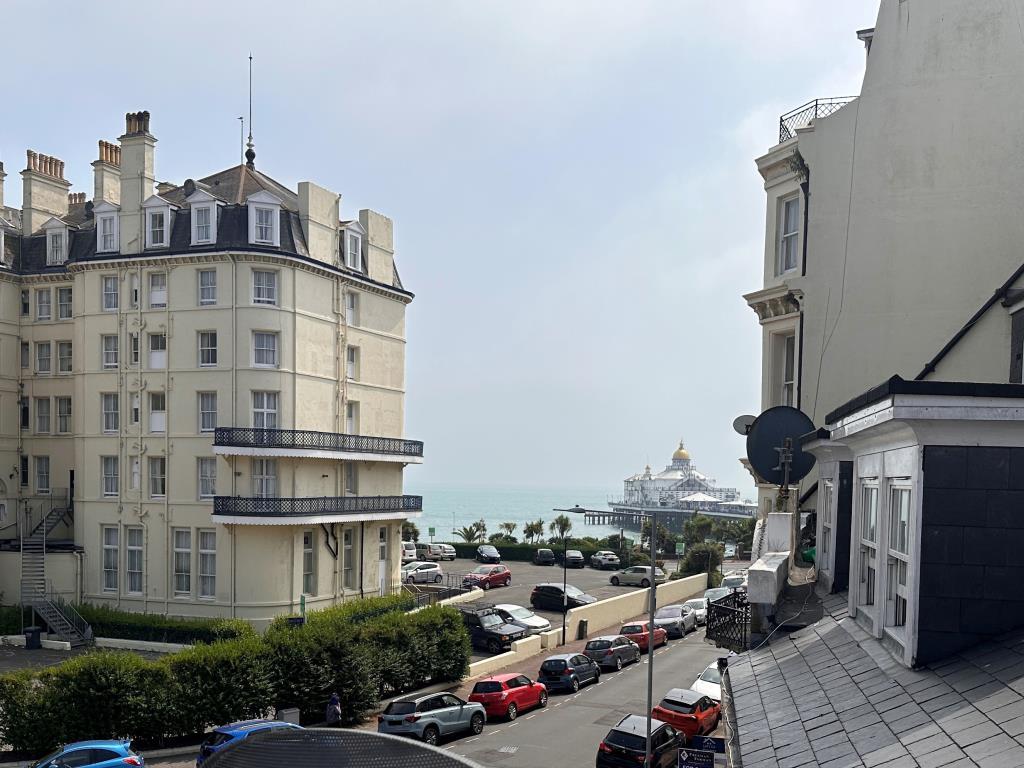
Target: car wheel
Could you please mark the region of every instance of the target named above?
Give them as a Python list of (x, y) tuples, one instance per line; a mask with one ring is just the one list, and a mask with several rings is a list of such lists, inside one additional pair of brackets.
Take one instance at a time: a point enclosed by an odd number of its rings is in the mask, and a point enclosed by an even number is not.
[(483, 581), (481, 585), (481, 588), (486, 591), (490, 588), (490, 586), (489, 582), (485, 581)]
[(610, 580), (611, 584), (615, 586), (619, 586), (620, 582), (617, 576), (613, 576)]
[(635, 655), (634, 662), (639, 663), (641, 659), (641, 653), (639, 649), (639, 648), (635, 651)]
[(577, 693), (580, 688), (580, 684), (578, 678), (574, 677), (571, 680), (570, 686), (572, 693)]
[(439, 731), (437, 727), (433, 725), (429, 725), (425, 727), (422, 735), (422, 739), (426, 744), (436, 745), (439, 739)]
[(482, 732), (484, 725), (484, 716), (478, 712), (472, 715), (470, 723), (470, 729), (474, 735), (478, 735)]
[(437, 583), (441, 583), (442, 581), (442, 577), (440, 574), (436, 574), (438, 575), (435, 575), (434, 582)]
[(502, 647), (500, 643), (496, 640), (491, 639), (487, 641), (486, 647), (489, 652), (496, 655), (502, 652)]
[(594, 684), (598, 684), (600, 682), (601, 672), (600, 668), (598, 668), (595, 673), (595, 675), (593, 681)]
[(644, 578), (641, 582), (640, 586), (644, 588), (649, 588), (650, 586), (650, 582), (648, 579)]
[(509, 704), (506, 713), (506, 717), (509, 722), (513, 721), (517, 718), (518, 714), (518, 710), (517, 706), (514, 702)]
[(407, 579), (407, 583), (410, 584), (416, 583), (414, 577), (410, 575)]
[(617, 656), (615, 665), (616, 671), (621, 671), (622, 667), (622, 661), (621, 656)]
[(509, 576), (504, 582), (504, 586), (506, 587), (510, 586), (511, 582), (511, 578)]
[(546, 708), (548, 701), (548, 695), (546, 691), (542, 691), (539, 700), (538, 704), (539, 708)]

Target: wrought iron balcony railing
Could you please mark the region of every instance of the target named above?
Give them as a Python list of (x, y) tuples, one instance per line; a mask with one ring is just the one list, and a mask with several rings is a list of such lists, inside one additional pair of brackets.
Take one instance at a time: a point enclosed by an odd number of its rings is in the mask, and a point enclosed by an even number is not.
[(838, 97), (822, 99), (816, 99), (780, 117), (779, 144), (783, 143), (796, 136), (796, 130), (808, 126), (814, 119), (826, 117), (834, 113), (858, 97), (852, 97)]
[(423, 442), (398, 438), (377, 437), (303, 430), (246, 428), (242, 427), (216, 427), (214, 437), (214, 446), (323, 450), (353, 453), (384, 454), (413, 457), (423, 457)]
[(399, 496), (306, 497), (267, 498), (253, 497), (214, 496), (213, 514), (228, 516), (281, 517), (378, 512), (422, 511), (422, 496), (403, 495)]

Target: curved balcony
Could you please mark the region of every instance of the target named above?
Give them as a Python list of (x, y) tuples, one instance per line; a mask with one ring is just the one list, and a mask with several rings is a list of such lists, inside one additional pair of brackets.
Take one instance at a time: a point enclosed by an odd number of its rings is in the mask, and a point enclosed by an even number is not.
[(226, 524), (271, 525), (304, 525), (335, 522), (352, 522), (378, 520), (393, 520), (419, 516), (422, 511), (422, 496), (401, 495), (397, 496), (303, 497), (268, 498), (253, 497), (219, 496), (214, 497), (213, 514), (217, 521)]
[(423, 462), (423, 445), (422, 441), (304, 430), (276, 429), (262, 429), (242, 427), (216, 427), (214, 434), (214, 453), (224, 455), (238, 455), (305, 458), (320, 458), (355, 461), (378, 461), (408, 464)]

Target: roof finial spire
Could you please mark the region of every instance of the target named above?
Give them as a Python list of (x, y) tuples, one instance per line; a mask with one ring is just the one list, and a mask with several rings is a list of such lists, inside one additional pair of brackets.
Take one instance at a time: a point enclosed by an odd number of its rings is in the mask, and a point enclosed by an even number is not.
[(253, 58), (251, 54), (249, 56), (249, 130), (248, 139), (246, 144), (247, 148), (245, 152), (246, 166), (251, 169), (254, 169), (255, 155), (252, 131), (252, 62)]

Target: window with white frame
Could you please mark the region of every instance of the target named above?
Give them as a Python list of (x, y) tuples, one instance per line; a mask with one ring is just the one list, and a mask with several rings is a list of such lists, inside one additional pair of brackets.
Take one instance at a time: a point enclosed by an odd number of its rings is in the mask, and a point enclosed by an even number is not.
[(30, 315), (30, 291), (26, 289), (22, 289), (20, 295), (20, 306), (21, 304), (20, 312), (21, 316), (26, 317)]
[(313, 530), (303, 530), (303, 594), (312, 595), (316, 593), (315, 565), (315, 538)]
[(36, 290), (36, 320), (52, 320), (52, 298), (50, 288)]
[(51, 346), (50, 342), (36, 342), (36, 369), (37, 373), (51, 373)]
[(62, 287), (57, 289), (58, 309), (58, 320), (71, 319), (73, 315), (72, 296), (72, 287)]
[(252, 466), (253, 496), (257, 498), (277, 498), (277, 464), (275, 459), (253, 459)]
[(138, 424), (140, 420), (141, 398), (139, 393), (133, 393), (132, 395), (130, 409), (130, 423), (134, 425)]
[(796, 340), (795, 333), (772, 334), (773, 395), (777, 405), (796, 406)]
[(131, 469), (130, 488), (137, 491), (140, 487), (141, 479), (141, 466), (139, 457), (133, 457), (131, 463)]
[(249, 196), (246, 201), (247, 207), (249, 242), (253, 244), (277, 247), (280, 242), (279, 222), (281, 205), (281, 200), (264, 189)]
[(199, 427), (200, 432), (212, 432), (216, 429), (217, 415), (217, 392), (199, 392), (197, 395), (198, 399)]
[(354, 346), (349, 345), (346, 349), (346, 375), (349, 380), (356, 380), (359, 376), (359, 363), (360, 357), (359, 352), (359, 348)]
[(130, 364), (134, 366), (138, 365), (140, 361), (140, 349), (139, 332), (129, 332), (130, 352)]
[(20, 347), (20, 363), (22, 369), (28, 369), (30, 366), (31, 355), (29, 342), (21, 342)]
[(833, 527), (832, 516), (832, 504), (833, 482), (829, 480), (822, 480), (820, 493), (821, 501), (822, 540), (818, 549), (819, 569), (826, 570), (831, 570), (831, 536)]
[(252, 397), (253, 407), (252, 426), (257, 429), (277, 429), (278, 419), (278, 392), (272, 391), (252, 391)]
[(193, 226), (192, 239), (192, 245), (209, 243), (213, 241), (211, 221), (213, 205), (192, 207)]
[(216, 594), (216, 531), (209, 529), (199, 529), (198, 534), (199, 580), (199, 598), (214, 598)]
[(277, 212), (275, 209), (258, 206), (254, 208), (256, 217), (255, 225), (254, 242), (262, 244), (275, 244), (275, 216)]
[(192, 553), (191, 530), (184, 528), (176, 528), (172, 530), (173, 546), (173, 572), (174, 594), (179, 595), (187, 595), (191, 593), (191, 579)]
[(167, 277), (166, 273), (160, 272), (149, 273), (149, 308), (163, 308), (167, 306)]
[(137, 272), (133, 272), (130, 276), (130, 306), (134, 309), (139, 307), (140, 291), (140, 276)]
[(355, 584), (354, 540), (353, 530), (350, 528), (345, 528), (343, 532), (343, 584), (345, 589), (355, 589)]
[(107, 433), (116, 433), (119, 429), (119, 395), (116, 393), (101, 393), (102, 432)]
[(105, 369), (116, 369), (119, 365), (119, 337), (115, 334), (101, 336), (102, 356), (102, 367)]
[(147, 217), (146, 244), (146, 248), (165, 247), (168, 243), (167, 233), (168, 223), (168, 209), (162, 209), (160, 210), (150, 210)]
[(73, 355), (73, 347), (71, 341), (62, 341), (57, 343), (58, 359), (58, 373), (72, 373)]
[(102, 309), (105, 311), (116, 311), (119, 306), (119, 285), (117, 276), (111, 275), (106, 275), (101, 278), (102, 286)]
[(253, 303), (259, 304), (276, 305), (278, 301), (277, 296), (277, 282), (278, 272), (269, 270), (253, 270), (252, 274), (253, 280)]
[(878, 500), (879, 488), (877, 479), (862, 481), (861, 494), (860, 568), (860, 579), (859, 604), (865, 606), (875, 606), (878, 575)]
[(47, 265), (57, 265), (65, 263), (66, 259), (66, 229), (49, 230), (47, 240)]
[(149, 457), (150, 496), (154, 498), (162, 498), (166, 496), (166, 457)]
[(345, 495), (350, 496), (358, 495), (358, 468), (356, 462), (349, 461), (344, 464), (344, 491)]
[(886, 624), (895, 627), (902, 627), (906, 625), (909, 587), (911, 492), (908, 479), (893, 485), (890, 490), (889, 509), (889, 524), (887, 548), (887, 589)]
[(35, 398), (35, 410), (36, 418), (35, 431), (38, 433), (49, 433), (51, 430), (51, 403), (49, 398)]
[(72, 430), (72, 397), (56, 397), (57, 417), (57, 432), (60, 434), (70, 434)]
[(97, 217), (98, 251), (103, 252), (113, 252), (118, 250), (118, 220), (116, 214), (107, 214)]
[(36, 479), (36, 489), (37, 493), (46, 495), (50, 493), (50, 458), (47, 456), (36, 456), (34, 459)]
[(383, 562), (388, 560), (388, 528), (382, 525), (379, 529), (379, 541), (378, 545), (379, 553), (378, 559)]
[(360, 235), (348, 231), (346, 239), (346, 266), (351, 269), (362, 272), (361, 241)]
[(166, 416), (166, 393), (162, 392), (151, 392), (149, 399), (149, 431), (153, 433), (162, 433), (166, 432), (167, 421)]
[(149, 356), (148, 367), (151, 369), (162, 369), (166, 367), (167, 363), (167, 345), (166, 334), (160, 333), (149, 334)]
[(139, 526), (129, 526), (125, 527), (126, 537), (126, 593), (131, 594), (143, 594), (143, 577), (144, 547), (143, 528)]
[(106, 497), (116, 497), (119, 492), (119, 479), (118, 456), (101, 456), (101, 463), (102, 485), (102, 495)]
[(777, 274), (782, 274), (796, 269), (799, 263), (800, 211), (799, 196), (793, 196), (780, 201), (779, 206), (779, 234), (778, 243)]
[(345, 428), (346, 434), (355, 435), (359, 434), (359, 402), (347, 401), (345, 411)]
[(351, 326), (359, 326), (359, 295), (351, 291), (345, 294), (345, 319), (347, 324)]
[(217, 331), (200, 331), (198, 334), (199, 356), (199, 367), (215, 367), (217, 364)]
[(199, 305), (215, 305), (217, 302), (217, 274), (215, 269), (204, 269), (198, 271), (198, 299)]
[(253, 364), (257, 367), (278, 367), (278, 334), (274, 332), (269, 332), (253, 331)]
[(102, 526), (102, 587), (105, 592), (116, 592), (118, 587), (119, 543), (119, 530), (117, 526)]
[(200, 499), (212, 499), (216, 492), (216, 457), (201, 457), (197, 459), (198, 469), (198, 495)]

